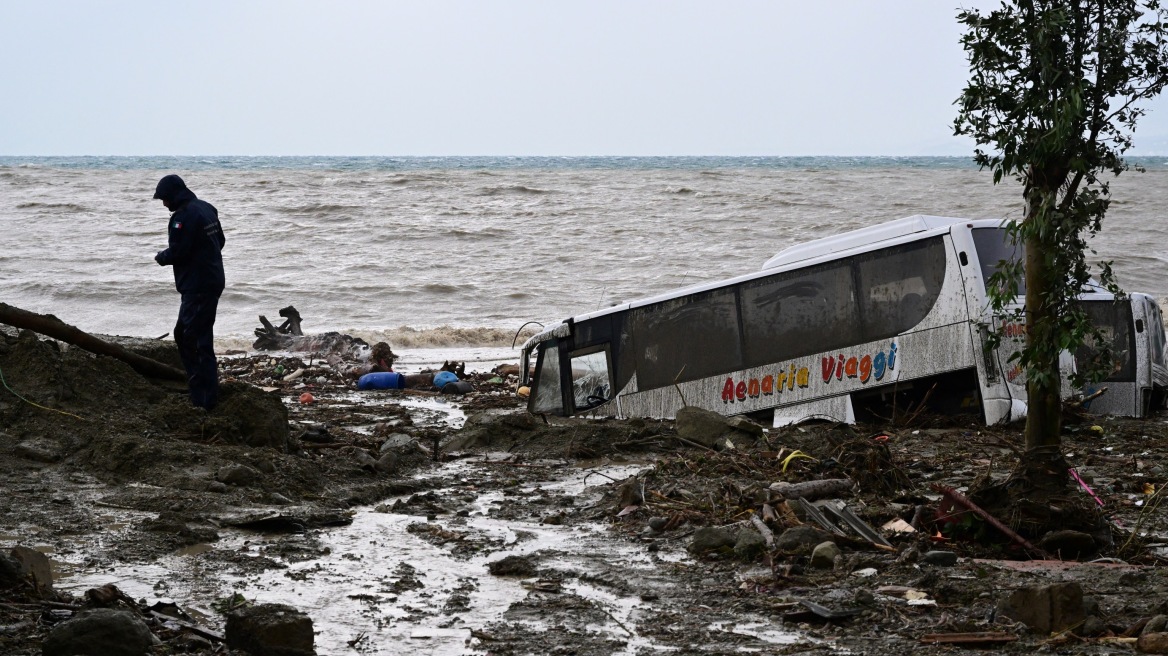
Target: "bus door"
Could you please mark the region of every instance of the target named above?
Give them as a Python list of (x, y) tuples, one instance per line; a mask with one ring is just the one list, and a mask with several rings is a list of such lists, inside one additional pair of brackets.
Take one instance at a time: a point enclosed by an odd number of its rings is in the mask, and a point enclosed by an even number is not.
[[(952, 236), (966, 286), (970, 334), (975, 351), (979, 354), (977, 366), (979, 379), (982, 385), (982, 401), (987, 425), (1018, 420), (1026, 415), (1026, 380), (1022, 369), (1010, 357), (1024, 348), (1025, 332), (1024, 325), (1008, 316), (1000, 317), (993, 315), (987, 290), (987, 282), (997, 270), (1000, 262), (1020, 257), (1020, 249), (1010, 244), (1005, 229), (990, 225), (968, 229), (953, 228)], [(992, 337), (995, 333), (1002, 336), (998, 348), (991, 348)], [(1019, 298), (1024, 298), (1025, 289), (1019, 289)]]
[(542, 414), (565, 415), (564, 390), (562, 375), (560, 339), (552, 339), (539, 343), (536, 347), (538, 352), (534, 376), (532, 380), (532, 389), (528, 404), (528, 410), (533, 414)]

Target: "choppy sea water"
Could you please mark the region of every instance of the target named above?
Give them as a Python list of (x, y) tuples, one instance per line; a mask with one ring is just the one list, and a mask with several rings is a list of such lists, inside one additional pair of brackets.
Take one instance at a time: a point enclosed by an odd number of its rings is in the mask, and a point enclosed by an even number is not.
[[(0, 301), (36, 312), (52, 313), (85, 331), (155, 337), (171, 330), (179, 301), (170, 272), (151, 259), (166, 243), (167, 210), (150, 197), (159, 176), (180, 173), (198, 196), (217, 206), (227, 239), (224, 255), (228, 283), (216, 328), (218, 349), (246, 347), (261, 313), (278, 322), (278, 309), (293, 304), (303, 316), (306, 332), (336, 330), (406, 348), (509, 346), (516, 331), (529, 320), (547, 324), (622, 301), (752, 271), (781, 249), (803, 241), (914, 214), (983, 218), (1018, 217), (1022, 204), (1016, 184), (992, 185), (990, 175), (961, 158), (74, 158), (0, 157)], [(1124, 288), (1168, 298), (1168, 221), (1168, 157), (1140, 160), (1147, 172), (1129, 172), (1112, 182), (1113, 205), (1094, 247), (1098, 259), (1112, 260)]]

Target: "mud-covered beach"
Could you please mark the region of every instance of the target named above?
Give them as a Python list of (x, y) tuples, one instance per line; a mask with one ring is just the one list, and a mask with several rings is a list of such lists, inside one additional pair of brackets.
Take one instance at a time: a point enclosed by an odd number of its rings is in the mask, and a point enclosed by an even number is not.
[[(4, 491), (0, 527), (0, 654), (59, 653), (54, 630), (100, 608), (133, 617), (150, 632), (148, 653), (301, 653), (302, 645), (240, 647), (232, 621), (247, 609), (282, 604), (311, 620), (314, 653), (589, 654), (702, 653), (1114, 653), (1153, 650), (1168, 618), (1165, 523), (1161, 507), (1168, 425), (1161, 414), (1142, 420), (1071, 416), (1065, 426), (1064, 451), (1081, 480), (1047, 511), (1100, 507), (1095, 525), (1037, 535), (1018, 517), (996, 517), (1011, 534), (950, 499), (1009, 476), (1021, 447), (1021, 424), (986, 428), (977, 417), (903, 413), (882, 423), (850, 426), (816, 422), (779, 429), (689, 414), (674, 421), (568, 419), (528, 415), (513, 376), (471, 367), (461, 375), (475, 390), (460, 396), (424, 389), (362, 391), (321, 353), (237, 353), (221, 357), (222, 402), (211, 414), (190, 406), (181, 387), (144, 378), (124, 363), (26, 332), (0, 332), (0, 488)], [(875, 534), (866, 536), (841, 521), (819, 524), (790, 486), (814, 481), (831, 482), (816, 508), (842, 508)], [(134, 348), (163, 363), (176, 361), (170, 341), (138, 340)], [(32, 551), (46, 557), (50, 581)]]

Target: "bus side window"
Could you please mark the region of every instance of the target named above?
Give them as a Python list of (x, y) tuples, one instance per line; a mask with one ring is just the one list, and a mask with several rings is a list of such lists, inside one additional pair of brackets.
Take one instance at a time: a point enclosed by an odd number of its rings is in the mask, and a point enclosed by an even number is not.
[(530, 411), (534, 413), (547, 413), (560, 415), (564, 414), (560, 370), (558, 341), (549, 341), (540, 345), (535, 378), (535, 388), (530, 405)]
[(639, 388), (644, 391), (741, 369), (742, 359), (735, 290), (730, 287), (686, 296), (635, 309), (629, 316), (636, 350), (635, 360)]
[(598, 406), (608, 401), (611, 397), (611, 388), (607, 352), (602, 350), (580, 355), (572, 355), (571, 360), (572, 387), (574, 408), (578, 411)]
[(853, 345), (861, 341), (851, 265), (844, 261), (776, 275), (742, 284), (741, 289), (745, 366), (760, 366), (809, 354)]
[(873, 341), (897, 335), (909, 330), (924, 320), (937, 300), (944, 282), (946, 260), (943, 240), (938, 237), (923, 241), (884, 249), (856, 257), (859, 271), (861, 308), (864, 321), (864, 341)]

